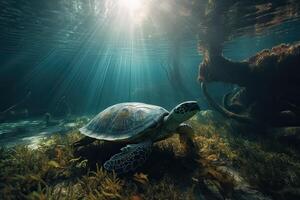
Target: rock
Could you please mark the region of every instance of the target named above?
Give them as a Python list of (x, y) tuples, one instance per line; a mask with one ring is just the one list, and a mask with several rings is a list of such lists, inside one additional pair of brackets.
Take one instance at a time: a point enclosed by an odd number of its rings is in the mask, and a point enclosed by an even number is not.
[(217, 184), (217, 183), (213, 181), (208, 179), (204, 179), (203, 182), (203, 183), (205, 187), (206, 191), (204, 195), (207, 198), (205, 199), (218, 200), (224, 200), (224, 198), (220, 192), (220, 191), (219, 187), (220, 188)]
[(245, 185), (240, 186), (242, 187), (236, 187), (233, 193), (232, 198), (234, 200), (271, 200), (271, 198), (265, 196), (260, 192)]
[(232, 168), (224, 166), (220, 166), (222, 167), (218, 167), (218, 170), (230, 175), (233, 179), (235, 184), (234, 189), (232, 195), (232, 199), (235, 200), (270, 200), (272, 199), (264, 195), (260, 192), (250, 187), (250, 185), (246, 182), (244, 178), (240, 176), (239, 172), (238, 172)]
[(275, 137), (279, 142), (284, 143), (290, 145), (292, 145), (299, 148), (300, 140), (300, 127), (285, 127), (283, 128), (274, 128), (268, 131), (270, 134), (275, 135)]

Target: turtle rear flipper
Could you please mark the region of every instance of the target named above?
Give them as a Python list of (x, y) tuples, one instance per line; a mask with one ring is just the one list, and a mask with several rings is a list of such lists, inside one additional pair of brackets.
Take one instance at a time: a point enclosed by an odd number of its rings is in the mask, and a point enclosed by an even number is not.
[(134, 171), (135, 169), (143, 164), (144, 164), (151, 152), (152, 147), (152, 143), (151, 141), (147, 141), (141, 143), (128, 145), (122, 148), (120, 153), (116, 154), (109, 159), (109, 160), (104, 163), (104, 168), (109, 171), (114, 171), (119, 174), (126, 173), (130, 171)]

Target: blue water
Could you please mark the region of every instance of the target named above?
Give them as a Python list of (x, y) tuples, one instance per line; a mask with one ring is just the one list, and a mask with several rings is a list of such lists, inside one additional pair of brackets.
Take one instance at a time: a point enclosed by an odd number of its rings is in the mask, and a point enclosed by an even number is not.
[[(198, 75), (198, 67), (203, 57), (197, 50), (198, 31), (206, 27), (198, 25), (202, 13), (196, 9), (192, 2), (181, 3), (177, 1), (170, 1), (160, 2), (155, 0), (140, 3), (135, 7), (129, 9), (126, 0), (112, 1), (62, 1), (17, 1), (1, 1), (0, 5), (2, 9), (0, 20), (1, 31), (0, 36), (1, 43), (0, 52), (0, 88), (2, 92), (0, 103), (0, 110), (4, 110), (24, 97), (29, 90), (32, 95), (27, 107), (33, 113), (37, 115), (47, 112), (53, 112), (64, 98), (75, 114), (95, 114), (108, 106), (119, 102), (130, 101), (137, 101), (160, 105), (170, 109), (180, 102), (187, 100), (198, 100), (203, 107), (207, 106), (202, 96), (197, 79)], [(295, 16), (255, 33), (246, 31), (234, 36), (225, 43), (223, 52), (225, 56), (234, 60), (243, 60), (261, 50), (284, 42), (288, 43), (300, 40), (300, 23)], [(220, 84), (214, 90), (219, 97), (232, 86)], [(277, 12), (271, 10), (269, 16)], [(244, 27), (253, 26), (252, 22)], [(174, 68), (175, 63), (179, 66)]]
[[(44, 199), (54, 195), (54, 199), (89, 199), (105, 198), (122, 199), (120, 195), (129, 196), (125, 199), (224, 199), (243, 200), (266, 199), (299, 199), (300, 177), (299, 145), (300, 103), (298, 72), (299, 52), (287, 54), (282, 51), (275, 56), (261, 55), (259, 64), (246, 63), (248, 58), (263, 50), (284, 43), (294, 44), (300, 41), (300, 0), (97, 0), (0, 0), (0, 199)], [(169, 111), (177, 105), (185, 105), (170, 114), (155, 116), (155, 111), (135, 107), (114, 109), (91, 121), (96, 115), (107, 107), (122, 102), (140, 102), (161, 106)], [(123, 164), (127, 169), (131, 159), (136, 159), (132, 165), (139, 165), (147, 156), (150, 142), (154, 142), (152, 154), (143, 167), (121, 176), (98, 169), (111, 157), (115, 165)], [(75, 146), (85, 141), (97, 138), (104, 141)], [(200, 66), (204, 57), (206, 62), (201, 67), (202, 89), (198, 79)], [(285, 46), (280, 46), (280, 50), (293, 51), (300, 47), (295, 45), (286, 50)], [(156, 143), (166, 131), (170, 137)], [(86, 134), (81, 128), (88, 124), (90, 134)], [(194, 103), (179, 104), (185, 101), (197, 101), (200, 108)], [(146, 143), (134, 144), (142, 138)], [(118, 138), (121, 131), (121, 141), (109, 140)], [(240, 76), (231, 78), (231, 72)], [(232, 82), (240, 85), (227, 84), (223, 82)], [(99, 135), (109, 135), (105, 139)], [(142, 118), (150, 120), (143, 123)]]

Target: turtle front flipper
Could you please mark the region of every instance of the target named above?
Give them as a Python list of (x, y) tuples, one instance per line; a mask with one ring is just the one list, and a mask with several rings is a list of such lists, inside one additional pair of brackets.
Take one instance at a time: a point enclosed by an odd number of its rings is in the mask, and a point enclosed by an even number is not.
[(151, 152), (152, 146), (152, 142), (150, 141), (140, 143), (136, 144), (131, 144), (121, 148), (121, 152), (112, 156), (109, 160), (104, 163), (104, 168), (109, 171), (114, 171), (119, 174), (126, 173), (130, 171), (134, 171), (135, 169), (143, 164), (144, 164)]
[(176, 130), (179, 134), (180, 142), (184, 145), (186, 149), (186, 153), (188, 156), (197, 159), (199, 155), (198, 154), (199, 150), (197, 144), (195, 144), (193, 137), (194, 136), (194, 132), (193, 128), (189, 125), (185, 123), (183, 123), (179, 125), (179, 126)]

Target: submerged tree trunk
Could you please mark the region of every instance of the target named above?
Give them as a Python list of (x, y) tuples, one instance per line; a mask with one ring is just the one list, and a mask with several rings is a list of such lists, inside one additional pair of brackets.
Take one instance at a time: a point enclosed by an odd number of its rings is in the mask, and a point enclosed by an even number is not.
[[(294, 45), (281, 45), (274, 47), (270, 50), (264, 50), (258, 53), (254, 56), (243, 62), (233, 62), (219, 55), (213, 55), (208, 52), (203, 62), (200, 67), (200, 72), (199, 79), (203, 82), (211, 82), (216, 81), (236, 84), (243, 87), (243, 99), (235, 95), (235, 101), (241, 101), (238, 103), (245, 108), (243, 112), (247, 115), (235, 118), (244, 121), (244, 117), (248, 116), (262, 123), (266, 123), (275, 126), (299, 126), (300, 124), (300, 75), (300, 44)], [(229, 115), (228, 112), (224, 112), (225, 108), (221, 108), (215, 103), (211, 103), (217, 110), (227, 114), (228, 117), (240, 115)], [(233, 100), (226, 96), (226, 104)], [(207, 92), (204, 87), (204, 94), (208, 96)], [(209, 102), (214, 100), (208, 97)]]

